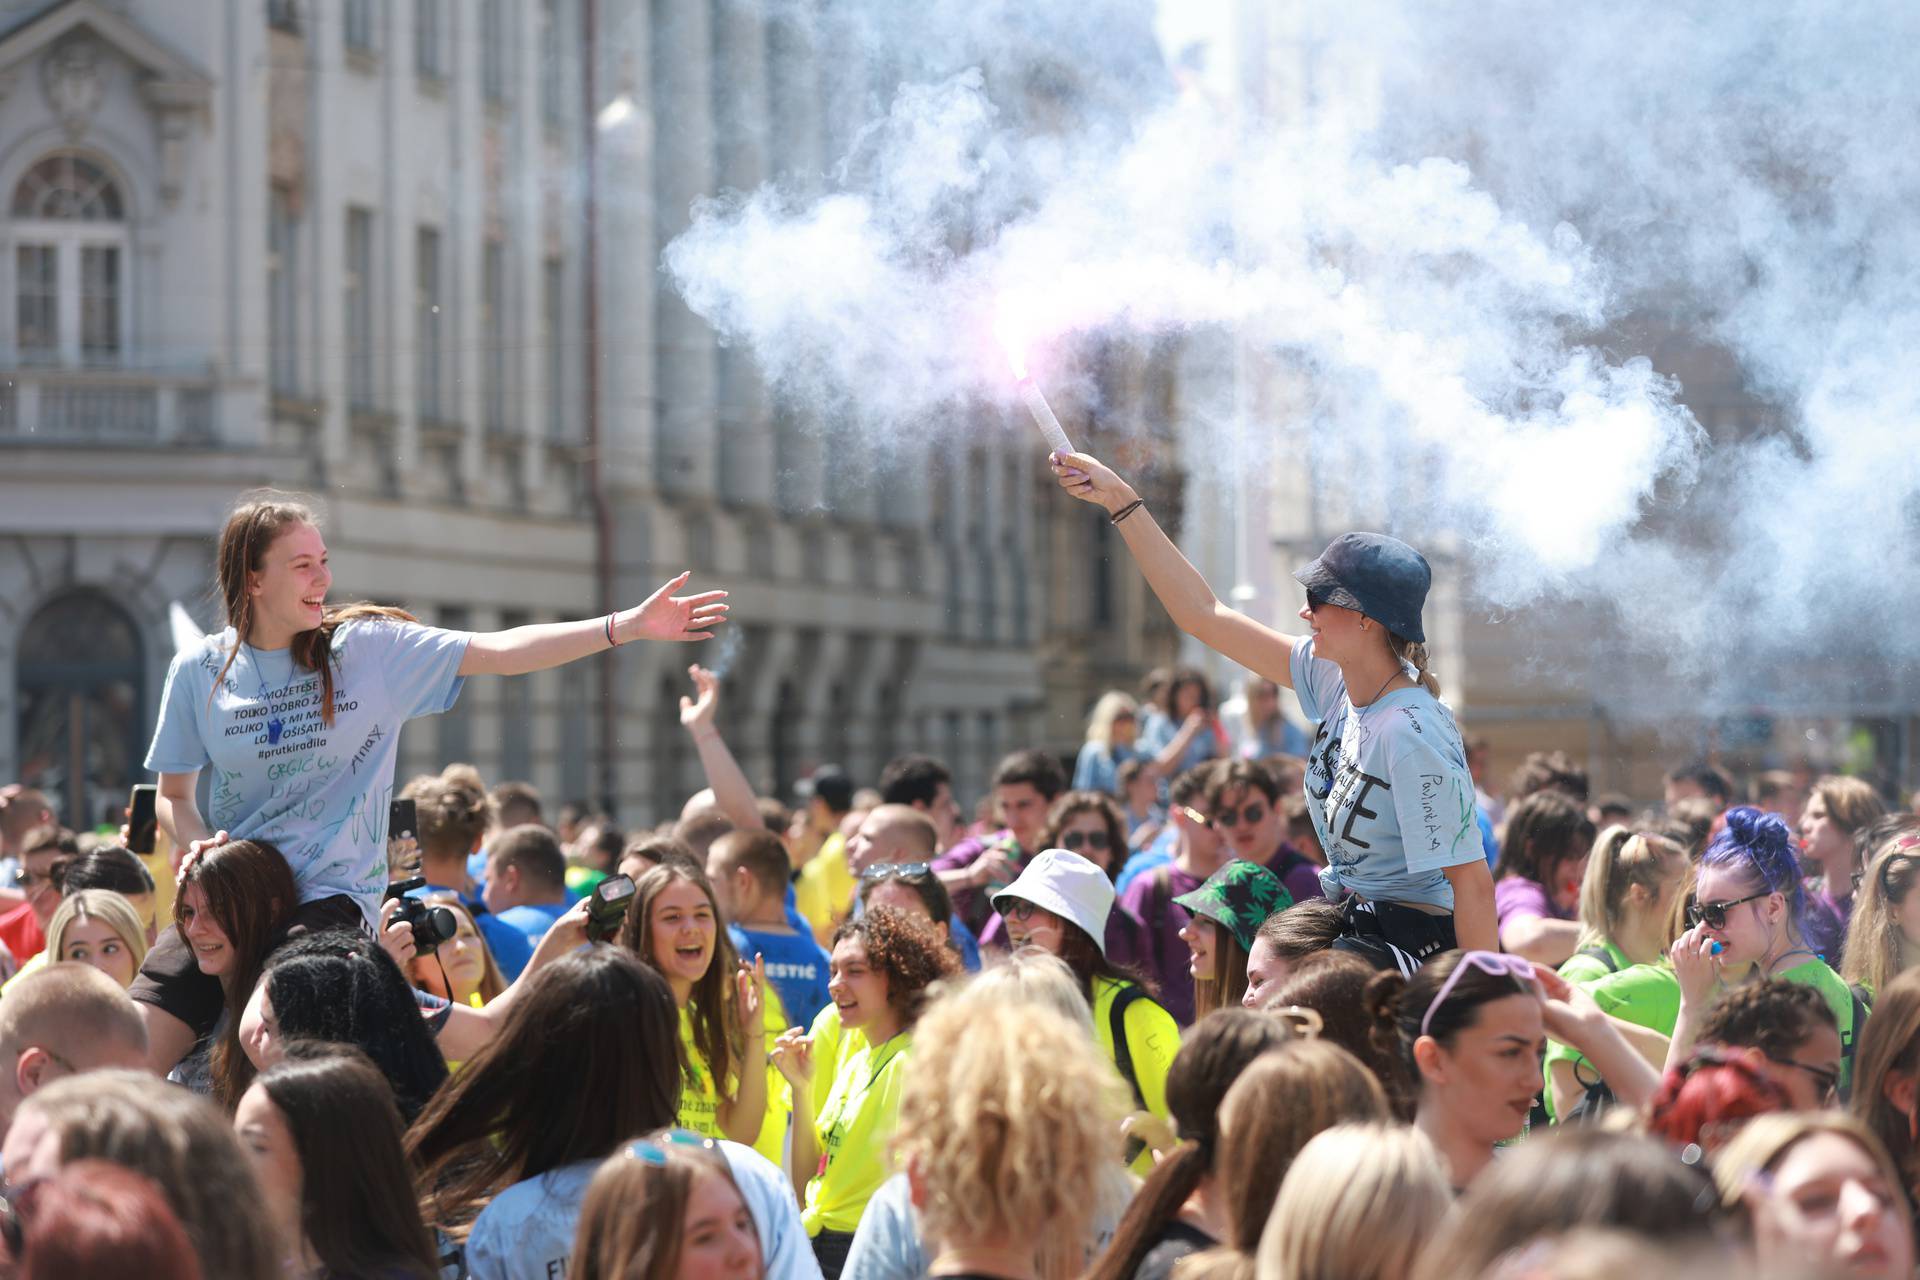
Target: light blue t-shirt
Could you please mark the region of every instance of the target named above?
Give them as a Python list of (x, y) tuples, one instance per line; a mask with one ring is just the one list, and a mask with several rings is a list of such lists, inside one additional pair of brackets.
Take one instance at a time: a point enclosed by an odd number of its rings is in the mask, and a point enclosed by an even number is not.
[(1093, 790), (1109, 796), (1116, 794), (1118, 767), (1131, 760), (1141, 758), (1141, 753), (1131, 748), (1113, 748), (1094, 741), (1086, 741), (1077, 755), (1071, 786), (1076, 790)]
[[(498, 1193), (474, 1221), (465, 1247), (470, 1280), (560, 1280), (565, 1276), (581, 1207), (588, 1187), (601, 1161), (576, 1162), (515, 1184)], [(757, 1229), (768, 1280), (821, 1280), (821, 1272), (802, 1224), (792, 1185), (777, 1167), (748, 1147), (729, 1141), (717, 1142)]]
[(290, 650), (259, 651), (242, 644), (217, 692), (212, 687), (235, 637), (231, 627), (174, 656), (145, 768), (158, 773), (184, 774), (209, 769), (208, 825), (236, 837), (270, 842), (286, 857), (305, 902), (342, 894), (355, 898), (370, 925), (377, 920), (379, 900), (387, 882), (385, 841), (400, 729), (408, 719), (450, 709), (464, 682), (457, 674), (471, 634), (383, 620), (345, 622), (334, 635), (334, 725), (321, 721), (319, 673), (296, 669)]
[(1148, 873), (1172, 861), (1178, 833), (1170, 821), (1159, 833), (1148, 847), (1131, 855), (1124, 864), (1115, 882), (1116, 895), (1123, 893), (1131, 883), (1141, 875)]
[(1363, 709), (1354, 707), (1337, 664), (1314, 657), (1312, 636), (1296, 641), (1291, 666), (1296, 695), (1316, 733), (1307, 764), (1305, 790), (1310, 814), (1329, 864), (1319, 873), (1329, 899), (1350, 891), (1372, 899), (1453, 908), (1453, 893), (1442, 869), (1483, 859), (1474, 790), (1458, 728), (1447, 708), (1420, 687), (1388, 692)]

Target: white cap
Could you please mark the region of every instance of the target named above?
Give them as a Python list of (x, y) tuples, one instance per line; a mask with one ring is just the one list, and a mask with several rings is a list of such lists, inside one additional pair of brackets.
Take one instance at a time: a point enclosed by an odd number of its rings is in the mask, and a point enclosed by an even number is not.
[(991, 898), (993, 907), (1004, 914), (1007, 899), (1022, 899), (1075, 925), (1088, 935), (1104, 957), (1106, 953), (1106, 925), (1116, 896), (1113, 884), (1104, 870), (1080, 854), (1057, 848), (1040, 851), (1014, 881)]

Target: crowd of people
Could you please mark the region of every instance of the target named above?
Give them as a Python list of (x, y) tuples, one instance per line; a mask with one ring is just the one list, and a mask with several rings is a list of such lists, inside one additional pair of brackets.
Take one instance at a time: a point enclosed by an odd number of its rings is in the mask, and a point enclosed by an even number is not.
[(725, 620), (724, 593), (681, 594), (683, 574), (641, 605), (592, 620), (469, 634), (426, 628), (396, 609), (330, 606), (325, 541), (305, 508), (272, 494), (230, 515), (216, 557), (229, 627), (175, 658), (146, 766), (158, 777), (157, 830), (75, 835), (35, 789), (0, 788), (0, 940), (9, 972), (0, 1001), (0, 1273), (40, 1280), (315, 1277), (523, 1279), (1422, 1280), (1674, 1273), (1710, 1259), (1766, 1274), (1913, 1277), (1920, 1148), (1920, 822), (1856, 778), (1765, 774), (1746, 786), (1708, 762), (1673, 770), (1658, 806), (1590, 794), (1585, 769), (1563, 755), (1530, 755), (1500, 788), (1440, 697), (1420, 624), (1429, 570), (1412, 547), (1377, 534), (1344, 535), (1303, 571), (1305, 635), (1287, 637), (1222, 606), (1119, 477), (1084, 454), (1054, 459), (1063, 489), (1103, 506), (1176, 624), (1252, 673), (1225, 706), (1199, 670), (1170, 669), (1096, 702), (1077, 758), (1020, 749), (994, 770), (984, 815), (969, 824), (949, 768), (931, 755), (902, 755), (868, 781), (823, 765), (785, 803), (756, 791), (719, 730), (720, 681), (694, 666), (679, 721), (708, 784), (667, 821), (641, 831), (458, 762), (395, 786), (398, 727), (453, 705), (467, 676), (539, 671), (630, 641), (703, 639)]

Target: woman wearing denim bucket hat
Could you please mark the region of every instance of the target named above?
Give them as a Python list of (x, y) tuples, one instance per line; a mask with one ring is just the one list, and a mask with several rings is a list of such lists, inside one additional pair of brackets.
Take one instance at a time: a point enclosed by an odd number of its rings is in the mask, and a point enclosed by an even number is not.
[(1248, 985), (1247, 962), (1257, 931), (1267, 918), (1293, 905), (1293, 898), (1276, 874), (1258, 864), (1236, 859), (1225, 864), (1197, 889), (1173, 899), (1192, 916), (1180, 932), (1192, 954), (1191, 971), (1195, 986), (1195, 1021), (1221, 1008), (1239, 1007)]
[[(1005, 921), (1008, 940), (1016, 950), (1029, 946), (1058, 956), (1071, 969), (1092, 1012), (1096, 1040), (1131, 1088), (1138, 1108), (1164, 1120), (1169, 1118), (1165, 1077), (1180, 1043), (1180, 1029), (1172, 1015), (1155, 1001), (1142, 978), (1108, 959), (1107, 922), (1116, 902), (1112, 881), (1098, 865), (1077, 853), (1055, 848), (1041, 851), (1010, 886), (993, 896), (992, 904)], [(1151, 1157), (1143, 1151), (1136, 1159), (1136, 1170), (1151, 1172)]]
[(1106, 509), (1154, 592), (1179, 628), (1224, 656), (1295, 691), (1316, 731), (1305, 782), (1306, 802), (1329, 865), (1320, 874), (1329, 897), (1343, 902), (1346, 923), (1336, 948), (1358, 952), (1380, 967), (1409, 972), (1439, 953), (1458, 947), (1491, 950), (1498, 948), (1492, 880), (1479, 842), (1474, 793), (1460, 733), (1429, 669), (1421, 611), (1432, 578), (1426, 560), (1405, 542), (1375, 533), (1345, 533), (1295, 576), (1306, 587), (1308, 636), (1287, 636), (1224, 605), (1119, 475), (1086, 454), (1052, 454), (1053, 472), (1068, 493)]

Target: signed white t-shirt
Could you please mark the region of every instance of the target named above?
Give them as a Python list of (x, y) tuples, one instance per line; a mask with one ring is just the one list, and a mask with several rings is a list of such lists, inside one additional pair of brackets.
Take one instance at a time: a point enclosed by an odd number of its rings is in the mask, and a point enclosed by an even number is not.
[(1313, 636), (1295, 642), (1291, 673), (1303, 712), (1316, 727), (1304, 783), (1308, 807), (1328, 863), (1320, 875), (1330, 899), (1350, 891), (1370, 899), (1453, 907), (1453, 896), (1443, 868), (1485, 859), (1476, 819), (1475, 794), (1459, 730), (1449, 710), (1420, 686), (1389, 692), (1364, 708), (1354, 707), (1337, 664), (1313, 656)]

